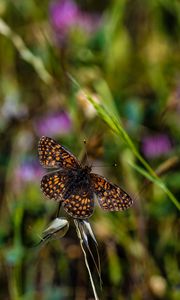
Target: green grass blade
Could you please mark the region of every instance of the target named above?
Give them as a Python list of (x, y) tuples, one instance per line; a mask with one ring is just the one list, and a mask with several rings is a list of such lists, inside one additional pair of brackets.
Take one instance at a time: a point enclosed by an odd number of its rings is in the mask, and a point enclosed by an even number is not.
[[(114, 132), (122, 139), (131, 150), (144, 167), (144, 169), (143, 169), (136, 165), (132, 165), (136, 170), (138, 172), (145, 177), (159, 186), (166, 194), (169, 198), (180, 211), (180, 204), (178, 201), (161, 179), (155, 172), (138, 151), (132, 140), (122, 126), (121, 122), (117, 118), (115, 115), (111, 114), (111, 110), (110, 110), (105, 106), (101, 104), (96, 102), (91, 96), (84, 93), (85, 97), (90, 101), (96, 110), (98, 114), (106, 123), (111, 129)], [(78, 88), (81, 88), (79, 84), (70, 74), (69, 76), (70, 78), (73, 82)]]
[(53, 83), (53, 79), (52, 77), (46, 69), (41, 58), (34, 55), (26, 46), (22, 38), (14, 32), (13, 31), (5, 22), (4, 20), (0, 18), (0, 34), (4, 35), (7, 38), (11, 41), (19, 53), (22, 59), (28, 63), (32, 65), (32, 66), (35, 70), (43, 82), (47, 84), (47, 85), (51, 85)]
[(132, 167), (142, 175), (146, 178), (160, 187), (167, 195), (179, 210), (180, 210), (180, 203), (178, 201), (171, 192), (166, 186), (163, 181), (159, 178), (155, 178), (145, 170), (141, 168), (141, 167), (132, 162), (128, 162), (131, 166)]

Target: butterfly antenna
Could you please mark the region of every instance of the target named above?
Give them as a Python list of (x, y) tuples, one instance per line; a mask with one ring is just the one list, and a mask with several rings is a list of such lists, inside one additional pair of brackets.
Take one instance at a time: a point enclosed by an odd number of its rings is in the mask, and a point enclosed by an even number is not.
[(87, 143), (85, 139), (84, 138), (83, 144), (84, 142), (85, 148), (84, 146), (85, 149), (83, 157), (81, 163), (89, 166), (88, 158), (87, 149)]
[(84, 138), (84, 142), (83, 140), (85, 147), (85, 160), (88, 164), (88, 160), (87, 147), (87, 143), (85, 139)]
[(112, 165), (107, 163), (106, 164), (100, 165), (96, 164), (92, 164), (92, 168), (93, 167), (97, 168), (95, 167), (100, 168), (107, 168), (112, 167), (117, 168), (118, 166), (118, 164), (117, 163), (113, 163)]

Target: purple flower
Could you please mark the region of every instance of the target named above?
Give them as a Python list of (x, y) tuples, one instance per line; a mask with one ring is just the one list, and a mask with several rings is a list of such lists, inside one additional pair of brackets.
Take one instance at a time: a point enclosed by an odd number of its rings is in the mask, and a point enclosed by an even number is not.
[(14, 170), (13, 178), (12, 183), (12, 187), (15, 193), (21, 193), (24, 186), (29, 183), (35, 183), (40, 182), (41, 179), (43, 175), (43, 171), (38, 161), (38, 159), (35, 159), (31, 157), (27, 157), (26, 159), (20, 162), (20, 163)]
[(62, 44), (68, 37), (68, 35), (73, 28), (81, 28), (83, 31), (91, 33), (95, 31), (99, 26), (101, 22), (99, 14), (95, 13), (90, 13), (82, 11), (78, 6), (73, 0), (56, 0), (58, 1), (53, 1), (50, 6), (50, 20), (57, 39), (57, 41), (61, 42)]
[(16, 172), (16, 178), (17, 178), (22, 182), (26, 182), (37, 181), (37, 179), (41, 178), (42, 174), (42, 169), (38, 161), (33, 159), (28, 159), (24, 161), (17, 167), (15, 174)]
[(169, 153), (172, 148), (172, 145), (169, 137), (165, 134), (158, 134), (154, 135), (147, 136), (143, 139), (142, 146), (142, 151), (145, 156), (149, 158), (156, 158), (162, 155), (165, 155)]
[(60, 0), (53, 2), (50, 6), (50, 17), (52, 25), (54, 28), (56, 30), (63, 33), (67, 33), (70, 28), (76, 24), (79, 14), (78, 8), (75, 2), (71, 0), (63, 0), (59, 1)]
[(57, 112), (45, 115), (38, 119), (35, 123), (35, 128), (37, 132), (38, 135), (40, 136), (44, 135), (49, 136), (63, 135), (68, 133), (71, 130), (72, 126), (71, 120), (69, 116), (66, 112), (62, 111), (63, 112)]

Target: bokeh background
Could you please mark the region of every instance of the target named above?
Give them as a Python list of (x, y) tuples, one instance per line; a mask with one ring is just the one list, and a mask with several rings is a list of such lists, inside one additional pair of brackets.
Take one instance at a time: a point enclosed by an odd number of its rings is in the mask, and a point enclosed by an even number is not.
[[(103, 118), (87, 99), (84, 92), (91, 96), (97, 104), (103, 106), (121, 121), (121, 125), (130, 137), (137, 150), (159, 176), (166, 186), (178, 200), (180, 196), (180, 166), (179, 162), (180, 142), (180, 4), (178, 0), (114, 0), (110, 1), (78, 0), (39, 1), (35, 0), (0, 0), (0, 7), (0, 193), (0, 298), (4, 300), (33, 299), (51, 300), (70, 299), (94, 299), (83, 257), (73, 222), (65, 237), (59, 240), (52, 241), (41, 248), (33, 247), (40, 239), (41, 233), (56, 215), (57, 204), (44, 198), (40, 190), (40, 181), (44, 172), (38, 163), (37, 150), (38, 139), (43, 135), (50, 136), (67, 147), (80, 159), (83, 155), (85, 148), (82, 140), (86, 139), (88, 155), (95, 171), (105, 176), (125, 189), (134, 199), (134, 206), (126, 212), (114, 213), (105, 213), (97, 206), (90, 221), (99, 245), (102, 271), (103, 287), (100, 291), (97, 273), (92, 267), (93, 276), (100, 299), (122, 300), (127, 299), (137, 300), (144, 299), (180, 299), (180, 271), (179, 267), (180, 249), (179, 235), (180, 231), (179, 211), (177, 206), (157, 184), (153, 183), (130, 165), (129, 160), (141, 168), (142, 164), (138, 161), (129, 145), (104, 122)], [(79, 86), (71, 78), (73, 77)]]

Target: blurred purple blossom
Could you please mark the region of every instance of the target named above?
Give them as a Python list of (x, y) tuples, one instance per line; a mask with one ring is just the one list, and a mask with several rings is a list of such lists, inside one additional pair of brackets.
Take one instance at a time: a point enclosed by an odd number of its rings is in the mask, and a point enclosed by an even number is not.
[(154, 158), (159, 157), (159, 156), (168, 154), (171, 150), (172, 149), (172, 145), (169, 137), (167, 134), (159, 133), (161, 134), (152, 135), (144, 137), (143, 141), (142, 142), (142, 151), (145, 156), (149, 158)]
[(42, 177), (43, 173), (39, 163), (38, 160), (32, 159), (28, 159), (24, 161), (16, 168), (15, 176), (16, 174), (16, 180), (18, 179), (19, 182), (29, 182), (36, 181)]
[(50, 136), (62, 135), (66, 134), (71, 130), (72, 126), (71, 120), (67, 112), (61, 111), (62, 112), (57, 112), (45, 115), (38, 119), (35, 123), (35, 128), (39, 136), (43, 135)]
[(67, 39), (68, 35), (69, 32), (74, 28), (78, 28), (78, 27), (85, 31), (89, 33), (91, 33), (97, 30), (101, 22), (100, 14), (96, 13), (91, 13), (83, 11), (79, 8), (75, 1), (71, 0), (55, 0), (57, 1), (53, 1), (50, 5), (50, 20), (57, 39), (59, 42), (63, 42)]
[(63, 31), (62, 32), (62, 33), (66, 33), (70, 28), (76, 24), (79, 14), (78, 8), (75, 2), (71, 0), (59, 0), (51, 3), (50, 8), (50, 16), (52, 24), (55, 30)]
[(29, 183), (39, 183), (43, 175), (43, 171), (38, 161), (38, 159), (35, 159), (31, 157), (27, 157), (25, 160), (21, 161), (18, 165), (14, 170), (13, 178), (12, 182), (12, 186), (13, 190), (17, 193), (21, 193), (23, 188)]

